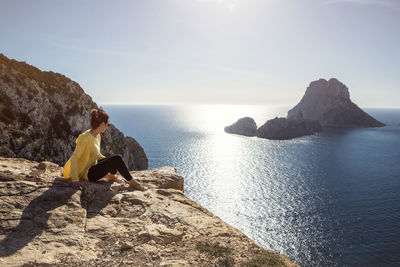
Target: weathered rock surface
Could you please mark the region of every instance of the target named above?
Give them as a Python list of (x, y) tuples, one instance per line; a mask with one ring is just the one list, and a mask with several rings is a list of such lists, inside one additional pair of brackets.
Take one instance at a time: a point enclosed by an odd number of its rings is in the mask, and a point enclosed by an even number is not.
[[(177, 174), (174, 168), (167, 167), (151, 170), (130, 172), (134, 178), (146, 185), (150, 189), (144, 192), (133, 191), (125, 185), (102, 181), (94, 183), (84, 182), (81, 190), (71, 189), (69, 181), (60, 177), (62, 168), (51, 162), (35, 162), (24, 159), (8, 158), (0, 158), (0, 266), (154, 266), (215, 266), (218, 262), (222, 267), (223, 262), (233, 263), (233, 266), (240, 266), (263, 250), (237, 229), (228, 225), (204, 208), (185, 196), (183, 192), (183, 178)], [(199, 242), (219, 243), (221, 247), (231, 248), (230, 254), (226, 257), (212, 256), (196, 248)], [(278, 253), (278, 258), (283, 260), (285, 266), (297, 266)]]
[[(90, 110), (97, 107), (89, 95), (85, 94), (79, 84), (60, 74), (52, 72), (45, 72), (25, 63), (9, 59), (0, 53), (0, 155), (8, 157), (21, 157), (39, 161), (50, 160), (60, 165), (64, 164), (72, 154), (75, 146), (75, 140), (80, 133), (90, 128)], [(112, 125), (106, 131), (102, 136), (102, 151), (103, 155), (120, 154), (130, 170), (142, 170), (148, 168), (148, 159), (142, 147), (132, 137), (126, 137)]]
[(350, 100), (348, 88), (342, 83), (334, 78), (332, 78), (328, 81), (321, 79), (311, 82), (300, 102), (295, 107), (288, 111), (287, 119), (301, 119), (316, 120), (320, 122), (322, 126), (331, 127), (380, 127), (385, 125), (378, 121), (366, 113)]
[(257, 127), (256, 123), (253, 118), (247, 117), (243, 117), (245, 118), (240, 118), (238, 121), (231, 125), (224, 128), (224, 131), (228, 133), (249, 136), (254, 136), (256, 135)]
[(322, 131), (323, 129), (319, 122), (314, 120), (294, 119), (280, 118), (276, 118), (268, 121), (257, 130), (257, 137), (275, 140), (281, 140), (290, 139), (307, 135), (311, 135), (318, 132)]

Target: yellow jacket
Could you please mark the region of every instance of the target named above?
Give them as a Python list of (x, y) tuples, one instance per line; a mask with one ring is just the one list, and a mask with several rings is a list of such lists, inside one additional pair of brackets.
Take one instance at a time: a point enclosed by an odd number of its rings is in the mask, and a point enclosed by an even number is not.
[(88, 179), (87, 175), (90, 167), (96, 164), (99, 159), (105, 158), (100, 151), (101, 137), (99, 133), (95, 138), (90, 132), (90, 130), (88, 130), (79, 135), (79, 136), (76, 140), (76, 146), (72, 156), (65, 165), (63, 169), (63, 174), (64, 178), (69, 179), (73, 181), (78, 181), (82, 180), (87, 181)]

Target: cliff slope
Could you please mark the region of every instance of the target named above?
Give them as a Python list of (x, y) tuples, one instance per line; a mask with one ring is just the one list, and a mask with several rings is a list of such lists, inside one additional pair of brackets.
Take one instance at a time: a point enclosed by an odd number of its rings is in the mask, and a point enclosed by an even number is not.
[[(60, 74), (52, 72), (45, 72), (23, 62), (11, 60), (0, 53), (0, 155), (8, 157), (21, 157), (37, 161), (50, 160), (62, 166), (72, 154), (75, 146), (75, 138), (83, 131), (90, 128), (90, 110), (97, 107), (89, 95), (85, 93), (79, 84)], [(142, 147), (132, 137), (126, 137), (111, 124), (109, 128), (102, 136), (102, 151), (104, 155), (117, 154), (121, 155), (131, 170), (142, 170), (148, 168), (148, 159)]]
[(329, 80), (321, 79), (311, 82), (300, 102), (295, 107), (288, 111), (287, 119), (301, 119), (318, 120), (322, 126), (333, 127), (380, 127), (385, 125), (378, 121), (366, 113), (350, 100), (348, 88), (334, 77)]
[(244, 266), (248, 263), (259, 263), (251, 266), (297, 266), (281, 255), (262, 249), (237, 229), (230, 226), (183, 194), (183, 179), (172, 167), (130, 172), (137, 180), (149, 187), (148, 192), (133, 191), (125, 185), (102, 181), (95, 183), (84, 183), (81, 190), (71, 189), (69, 181), (60, 178), (61, 168), (52, 162), (35, 162), (24, 159), (6, 158), (0, 157), (0, 266), (48, 266), (52, 265), (63, 266), (213, 266)]

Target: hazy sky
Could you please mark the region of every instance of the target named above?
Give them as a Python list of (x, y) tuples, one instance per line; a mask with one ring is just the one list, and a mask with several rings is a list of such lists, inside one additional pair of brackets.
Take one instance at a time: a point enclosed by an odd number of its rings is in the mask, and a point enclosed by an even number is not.
[(245, 104), (271, 104), (294, 105), (299, 101), (311, 81), (321, 78), (337, 78), (349, 87), (352, 100), (361, 106), (400, 107), (400, 1), (396, 0), (155, 0), (104, 1), (17, 0), (0, 0), (0, 52), (11, 58), (26, 62), (42, 69), (61, 73), (78, 82), (97, 103), (182, 103)]

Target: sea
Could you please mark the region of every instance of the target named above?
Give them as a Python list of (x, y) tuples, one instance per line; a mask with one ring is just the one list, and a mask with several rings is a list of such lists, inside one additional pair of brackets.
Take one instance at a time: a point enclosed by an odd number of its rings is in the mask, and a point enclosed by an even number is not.
[(315, 135), (281, 141), (242, 136), (224, 133), (224, 127), (235, 122), (240, 118), (248, 116), (254, 118), (259, 127), (269, 119), (286, 116), (289, 107), (276, 106), (184, 105), (102, 105), (110, 117), (110, 122), (120, 129), (123, 133), (136, 139), (144, 149), (149, 160), (149, 169), (172, 165), (184, 179), (184, 190), (186, 195), (206, 208), (226, 222), (240, 230), (262, 247), (284, 254), (300, 266), (400, 266), (400, 109), (364, 108), (366, 112), (387, 125), (380, 128), (346, 129), (329, 129)]

